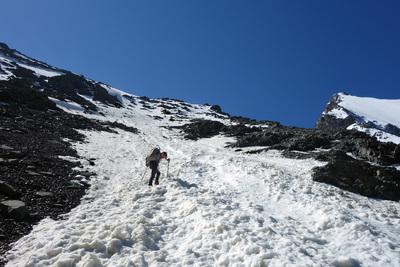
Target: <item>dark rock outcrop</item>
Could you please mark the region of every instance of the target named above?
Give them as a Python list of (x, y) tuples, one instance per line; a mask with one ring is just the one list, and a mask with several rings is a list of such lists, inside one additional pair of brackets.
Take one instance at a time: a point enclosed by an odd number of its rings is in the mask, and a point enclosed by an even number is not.
[(217, 135), (223, 133), (229, 136), (242, 136), (249, 133), (255, 132), (259, 132), (261, 130), (257, 127), (248, 127), (243, 124), (239, 124), (234, 126), (227, 126), (222, 123), (218, 121), (204, 120), (194, 120), (192, 123), (186, 124), (182, 126), (174, 127), (182, 130), (185, 134), (185, 139), (197, 140), (201, 138), (209, 138)]
[[(331, 97), (331, 98), (329, 102), (326, 106), (323, 112), (320, 116), (315, 126), (315, 128), (320, 129), (345, 129), (349, 126), (356, 122), (357, 120), (355, 116), (351, 116), (351, 112), (339, 106), (340, 101), (341, 103), (340, 95), (336, 94)], [(350, 115), (345, 118), (339, 119), (332, 115), (327, 114), (334, 109), (339, 109), (348, 114)]]
[(196, 140), (200, 138), (207, 138), (212, 137), (219, 134), (224, 128), (225, 130), (225, 125), (220, 122), (216, 121), (203, 120), (199, 120), (197, 121), (196, 121), (191, 124), (187, 124), (183, 126), (182, 125), (182, 130), (186, 133), (185, 138), (193, 140)]
[(317, 167), (313, 169), (313, 178), (315, 181), (322, 182), (336, 186), (345, 190), (360, 194), (368, 197), (375, 198), (393, 200), (397, 201), (400, 200), (400, 172), (392, 167), (386, 167), (374, 166), (364, 161), (357, 160), (347, 155), (344, 151), (338, 150), (332, 150), (329, 155), (330, 160), (328, 164), (322, 167)]
[(12, 186), (5, 182), (0, 180), (0, 194), (5, 194), (7, 196), (11, 196), (9, 197), (15, 196), (21, 194), (16, 190)]

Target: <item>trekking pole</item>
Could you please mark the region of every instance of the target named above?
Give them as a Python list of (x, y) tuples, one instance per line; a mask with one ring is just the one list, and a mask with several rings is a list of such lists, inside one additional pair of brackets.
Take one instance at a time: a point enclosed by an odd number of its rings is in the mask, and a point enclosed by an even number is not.
[(144, 177), (147, 171), (147, 165), (145, 168), (145, 171), (144, 171), (140, 181), (141, 184), (142, 182)]
[(167, 173), (166, 177), (168, 180), (169, 172), (169, 163), (171, 162), (168, 161), (167, 169)]

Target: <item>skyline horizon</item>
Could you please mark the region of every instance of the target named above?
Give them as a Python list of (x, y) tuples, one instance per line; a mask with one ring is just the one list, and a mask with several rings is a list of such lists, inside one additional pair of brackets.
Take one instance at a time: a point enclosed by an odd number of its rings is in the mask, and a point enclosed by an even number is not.
[(0, 4), (0, 15), (7, 26), (0, 29), (1, 41), (24, 54), (61, 69), (65, 69), (138, 96), (179, 99), (191, 103), (206, 103), (219, 105), (223, 111), (234, 116), (241, 116), (259, 120), (279, 121), (282, 125), (309, 128), (313, 128), (323, 110), (333, 95), (342, 92), (361, 97), (373, 97), (381, 99), (398, 99), (400, 84), (400, 37), (397, 33), (400, 28), (400, 2), (381, 3), (372, 0), (323, 2), (314, 0), (300, 1), (288, 0), (276, 2), (270, 1), (213, 1), (209, 0), (188, 2), (180, 0), (163, 1), (155, 0), (143, 2), (129, 1), (110, 2), (105, 0), (91, 1), (52, 1), (2, 0)]

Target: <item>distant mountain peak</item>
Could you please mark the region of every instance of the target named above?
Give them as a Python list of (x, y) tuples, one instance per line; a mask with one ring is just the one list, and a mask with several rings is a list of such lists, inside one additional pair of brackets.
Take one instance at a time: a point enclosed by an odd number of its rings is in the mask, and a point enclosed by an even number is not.
[(316, 128), (325, 129), (336, 129), (340, 128), (345, 129), (355, 129), (359, 131), (365, 132), (370, 135), (376, 137), (379, 141), (388, 142), (400, 143), (400, 119), (398, 115), (400, 112), (400, 100), (384, 99), (380, 99), (369, 97), (360, 97), (351, 95), (344, 93), (339, 93), (332, 96), (329, 102), (326, 106), (315, 126)]

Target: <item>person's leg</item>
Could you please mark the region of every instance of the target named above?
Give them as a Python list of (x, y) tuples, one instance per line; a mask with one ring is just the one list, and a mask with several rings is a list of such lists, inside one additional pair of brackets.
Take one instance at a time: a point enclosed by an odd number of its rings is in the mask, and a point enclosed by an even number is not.
[(158, 185), (159, 183), (160, 171), (157, 169), (155, 180), (155, 185)]
[[(149, 185), (151, 186), (153, 182), (153, 180), (156, 176), (157, 172), (159, 172), (158, 169), (158, 163), (155, 161), (151, 161), (150, 163), (150, 167), (152, 171), (151, 174), (150, 180), (149, 181)], [(156, 180), (157, 182), (157, 179)]]

